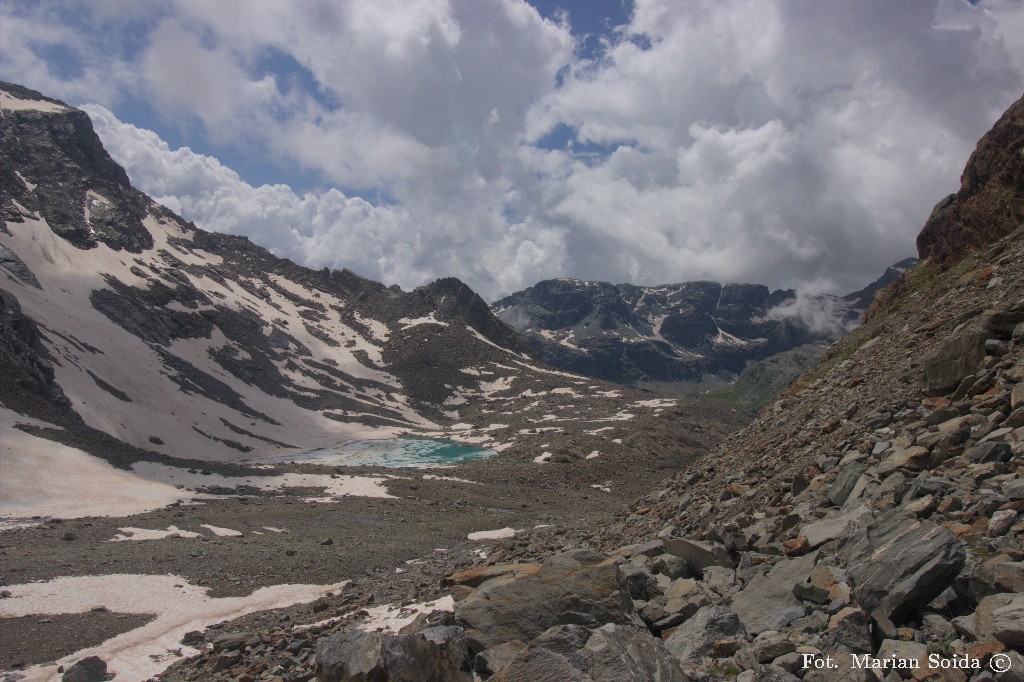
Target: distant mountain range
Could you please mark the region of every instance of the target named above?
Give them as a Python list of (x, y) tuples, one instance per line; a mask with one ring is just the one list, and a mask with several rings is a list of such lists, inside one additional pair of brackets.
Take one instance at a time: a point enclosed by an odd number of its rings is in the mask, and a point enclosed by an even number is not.
[(491, 307), (499, 318), (524, 333), (545, 362), (561, 369), (625, 384), (669, 382), (730, 382), (749, 364), (804, 345), (831, 341), (855, 326), (877, 292), (918, 260), (909, 257), (889, 267), (880, 278), (859, 291), (840, 297), (828, 295), (805, 296), (793, 290), (771, 290), (763, 285), (697, 281), (648, 287), (571, 279), (550, 279), (494, 302)]

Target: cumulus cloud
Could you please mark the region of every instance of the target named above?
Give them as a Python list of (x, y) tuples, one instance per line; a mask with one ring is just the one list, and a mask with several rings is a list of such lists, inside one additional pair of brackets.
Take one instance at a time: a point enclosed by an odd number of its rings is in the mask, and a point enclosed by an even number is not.
[[(554, 276), (650, 284), (707, 278), (805, 289), (809, 282), (847, 292), (872, 280), (890, 263), (914, 252), (913, 241), (935, 200), (952, 190), (974, 142), (1024, 89), (1024, 11), (1012, 0), (924, 0), (916, 2), (821, 0), (637, 0), (628, 23), (606, 34), (603, 51), (582, 50), (565, 19), (552, 23), (523, 0), (351, 0), (294, 5), (265, 0), (148, 4), (105, 0), (70, 13), (62, 2), (0, 7), (0, 73), (59, 97), (106, 105), (89, 109), (106, 144), (140, 187), (207, 228), (247, 234), (276, 252), (312, 266), (349, 267), (365, 275), (407, 287), (454, 274), (491, 299)], [(170, 127), (193, 131), (203, 153), (170, 148), (155, 135), (131, 125), (128, 102), (144, 101)], [(280, 182), (256, 187), (216, 161), (219, 153), (281, 170)], [(297, 191), (289, 173), (297, 168), (316, 180)]]

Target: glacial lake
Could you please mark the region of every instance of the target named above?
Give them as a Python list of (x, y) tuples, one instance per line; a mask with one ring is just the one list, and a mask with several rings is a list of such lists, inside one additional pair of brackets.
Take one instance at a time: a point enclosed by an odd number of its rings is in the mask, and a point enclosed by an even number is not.
[(390, 438), (386, 439), (368, 439), (343, 441), (329, 447), (267, 458), (248, 458), (240, 461), (250, 464), (271, 463), (308, 463), (335, 466), (379, 466), (400, 468), (405, 467), (430, 467), (448, 465), (487, 458), (497, 454), (494, 450), (483, 449), (468, 446), (444, 439), (416, 438)]

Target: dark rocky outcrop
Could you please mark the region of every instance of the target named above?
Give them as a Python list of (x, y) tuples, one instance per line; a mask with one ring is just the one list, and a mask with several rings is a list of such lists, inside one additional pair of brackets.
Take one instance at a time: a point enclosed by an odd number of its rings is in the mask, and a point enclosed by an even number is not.
[(947, 266), (953, 265), (970, 253), (989, 245), (1020, 227), (1024, 219), (1024, 164), (1020, 163), (1024, 150), (1024, 97), (1014, 103), (981, 139), (968, 161), (961, 177), (961, 186), (958, 192), (945, 198), (938, 203), (918, 237), (917, 242), (920, 257)]

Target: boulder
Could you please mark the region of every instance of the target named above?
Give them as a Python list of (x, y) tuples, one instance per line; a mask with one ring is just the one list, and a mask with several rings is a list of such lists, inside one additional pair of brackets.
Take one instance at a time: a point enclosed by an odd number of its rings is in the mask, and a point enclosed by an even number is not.
[(614, 561), (588, 551), (578, 551), (553, 556), (535, 573), (508, 581), (502, 580), (483, 583), (474, 593), (455, 604), (456, 617), (467, 627), (467, 635), (476, 647), (483, 649), (516, 639), (528, 642), (555, 625), (574, 624), (595, 628), (608, 623), (643, 625), (633, 611), (633, 606), (622, 575)]
[(496, 674), (506, 667), (512, 660), (526, 649), (526, 645), (518, 640), (513, 640), (480, 652), (474, 659), (474, 671), (488, 676)]
[(737, 614), (747, 633), (754, 635), (771, 630), (779, 630), (794, 620), (803, 616), (805, 612), (802, 604), (793, 594), (794, 585), (805, 583), (814, 566), (817, 552), (795, 559), (779, 561), (768, 574), (759, 574), (752, 579), (743, 590), (734, 595), (731, 609)]
[(988, 334), (980, 328), (972, 327), (950, 339), (924, 359), (925, 388), (924, 392), (926, 396), (937, 396), (953, 390), (966, 378), (981, 369), (985, 356), (984, 343)]
[(961, 543), (948, 528), (908, 516), (896, 509), (882, 515), (866, 526), (850, 534), (839, 547), (839, 553), (859, 604), (867, 612), (879, 611), (897, 625), (949, 587), (965, 563), (966, 553)]
[(720, 606), (709, 606), (700, 609), (689, 619), (679, 626), (665, 642), (665, 647), (673, 654), (682, 660), (698, 659), (708, 654), (713, 650), (716, 641), (746, 634), (737, 614), (728, 608)]
[(471, 682), (473, 678), (466, 637), (461, 627), (443, 626), (425, 629), (417, 634), (391, 635), (363, 632), (351, 627), (318, 641), (316, 656), (316, 673), (318, 682), (375, 682), (379, 680), (394, 682)]
[(592, 630), (576, 625), (563, 625), (550, 628), (534, 640), (497, 674), (490, 678), (491, 682), (685, 682), (689, 679), (663, 644), (646, 631), (619, 625), (609, 624)]
[(810, 547), (816, 548), (825, 543), (845, 536), (851, 528), (863, 523), (867, 519), (871, 519), (872, 513), (866, 506), (858, 506), (844, 512), (807, 525), (801, 529), (801, 535), (807, 539)]
[(70, 666), (63, 674), (61, 678), (62, 682), (102, 682), (106, 679), (107, 671), (107, 663), (97, 656), (90, 656), (79, 660)]
[(1024, 648), (1024, 593), (1006, 593), (988, 596), (981, 600), (974, 615), (977, 638), (982, 641), (998, 641), (1010, 648)]
[(830, 500), (836, 507), (842, 507), (849, 497), (860, 477), (868, 467), (864, 464), (860, 463), (855, 463), (849, 465), (842, 469), (830, 488), (828, 494)]
[(728, 552), (724, 547), (698, 541), (680, 538), (672, 538), (663, 540), (665, 549), (668, 553), (684, 559), (692, 574), (700, 574), (709, 566), (724, 566), (730, 568), (735, 568), (735, 564), (730, 557)]

